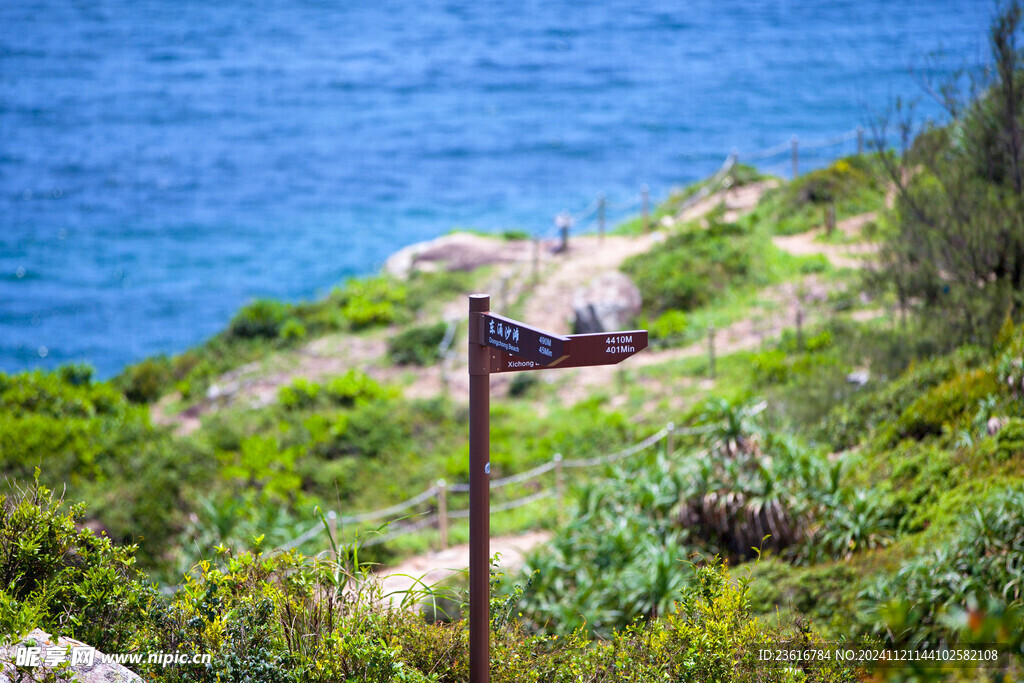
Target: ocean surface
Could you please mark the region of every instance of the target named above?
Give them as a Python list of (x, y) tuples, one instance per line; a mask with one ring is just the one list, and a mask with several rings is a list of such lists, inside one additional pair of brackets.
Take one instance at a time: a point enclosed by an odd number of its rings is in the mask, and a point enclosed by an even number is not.
[(767, 169), (788, 176), (790, 136), (812, 144), (801, 150), (801, 171), (856, 149), (850, 131), (875, 119), (896, 97), (919, 98), (922, 115), (942, 114), (918, 80), (984, 61), (994, 4), (979, 0), (727, 0), (686, 2), (446, 1), (351, 3), (312, 1), (71, 0), (62, 2), (5, 1), (0, 12), (0, 371), (77, 362), (91, 363), (105, 377), (148, 355), (179, 352), (219, 331), (243, 303), (258, 296), (296, 300), (317, 297), (347, 277), (374, 271), (399, 247), (462, 227), (547, 233), (560, 210), (583, 215), (600, 191), (607, 195), (613, 219), (634, 211), (640, 186), (647, 183), (653, 199), (715, 170), (732, 148)]

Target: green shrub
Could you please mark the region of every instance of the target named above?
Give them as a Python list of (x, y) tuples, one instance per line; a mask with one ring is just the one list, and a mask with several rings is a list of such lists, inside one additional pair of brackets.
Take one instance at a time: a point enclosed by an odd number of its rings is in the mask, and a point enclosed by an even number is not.
[(821, 419), (832, 407), (843, 400), (855, 388), (844, 379), (850, 368), (842, 362), (843, 350), (833, 348), (833, 334), (829, 328), (800, 339), (791, 330), (785, 333), (776, 348), (750, 354), (750, 362), (752, 385), (763, 392), (771, 408), (771, 414), (786, 420), (797, 427), (819, 424)]
[(281, 387), (278, 392), (278, 399), (282, 406), (288, 409), (307, 409), (316, 405), (323, 389), (320, 385), (301, 377), (295, 379), (291, 384)]
[(647, 325), (652, 340), (656, 340), (665, 341), (680, 337), (685, 334), (688, 328), (688, 318), (684, 312), (677, 310), (669, 310), (659, 316)]
[(470, 292), (474, 281), (474, 274), (469, 272), (441, 270), (436, 272), (416, 271), (409, 276), (405, 289), (405, 306), (411, 311), (417, 312), (427, 307), (452, 298), (457, 295), (464, 296)]
[(166, 539), (176, 533), (181, 516), (187, 515), (188, 505), (180, 498), (183, 487), (202, 484), (207, 472), (194, 447), (186, 443), (172, 444), (170, 434), (151, 426), (147, 407), (133, 405), (107, 382), (77, 385), (65, 382), (61, 373), (36, 372), (10, 376), (0, 375), (0, 476), (17, 482), (31, 481), (35, 467), (43, 469), (43, 482), (52, 487), (66, 487), (70, 495), (89, 499), (91, 512), (117, 540), (139, 542), (139, 559), (151, 566), (167, 554)]
[[(356, 562), (358, 547), (337, 547), (339, 561), (308, 558), (293, 552), (263, 554), (264, 536), (253, 538), (254, 551), (237, 552), (221, 547), (213, 558), (198, 563), (174, 593), (164, 598), (141, 580), (133, 567), (132, 548), (117, 548), (91, 532), (75, 530), (77, 507), (61, 514), (48, 491), (38, 486), (18, 497), (0, 499), (0, 574), (7, 582), (0, 587), (0, 629), (15, 638), (36, 627), (83, 640), (108, 652), (172, 652), (210, 654), (209, 664), (182, 664), (171, 667), (143, 663), (136, 669), (150, 680), (167, 682), (266, 681), (274, 683), (355, 680), (371, 683), (462, 681), (468, 674), (467, 621), (429, 623), (408, 607), (438, 591), (431, 589), (399, 595), (397, 609), (383, 605), (374, 575)], [(497, 683), (532, 681), (763, 681), (852, 681), (856, 672), (832, 663), (808, 664), (798, 679), (791, 667), (769, 667), (757, 661), (758, 648), (793, 639), (817, 642), (810, 632), (791, 633), (751, 618), (748, 598), (749, 578), (732, 579), (723, 563), (701, 560), (686, 565), (684, 587), (656, 620), (631, 623), (604, 642), (591, 642), (579, 628), (558, 639), (529, 633), (515, 614), (524, 588), (493, 594), (491, 605), (491, 678)]]
[(34, 372), (2, 377), (0, 384), (0, 472), (17, 480), (30, 481), (34, 468), (40, 465), (55, 482), (62, 482), (74, 477), (90, 478), (98, 475), (100, 463), (112, 456), (113, 444), (121, 430), (145, 420), (144, 409), (131, 407), (122, 395), (107, 384), (76, 385), (65, 382), (61, 373)]
[(55, 481), (65, 481), (73, 476), (89, 478), (97, 474), (97, 462), (104, 450), (101, 441), (101, 432), (103, 421), (72, 417), (57, 419), (46, 415), (34, 414), (19, 416), (0, 414), (0, 466), (5, 475), (22, 480), (30, 478), (35, 466), (46, 467), (49, 474), (55, 477)]
[(88, 386), (92, 383), (95, 372), (94, 368), (85, 364), (70, 364), (59, 367), (57, 373), (60, 379), (65, 383), (74, 386)]
[(757, 650), (784, 642), (813, 647), (823, 641), (808, 629), (790, 631), (761, 622), (750, 615), (749, 591), (751, 586), (750, 577), (734, 578), (718, 559), (707, 560), (697, 557), (693, 563), (682, 562), (687, 578), (678, 592), (673, 607), (656, 620), (632, 622), (603, 641), (588, 644), (582, 627), (559, 638), (549, 657), (539, 661), (537, 676), (521, 680), (624, 681), (687, 681), (855, 681), (858, 673), (852, 666), (832, 661), (805, 663), (801, 669), (760, 662)]
[(67, 381), (65, 373), (60, 372), (50, 373), (35, 371), (12, 375), (0, 375), (0, 408), (5, 415), (18, 416), (34, 413), (56, 418), (69, 417), (88, 418), (117, 415), (128, 409), (123, 397), (107, 383), (86, 385)]
[(171, 383), (173, 375), (172, 362), (165, 356), (162, 355), (148, 358), (126, 369), (114, 382), (121, 388), (127, 398), (134, 403), (151, 403), (159, 398), (167, 390)]
[(396, 319), (396, 312), (394, 304), (389, 301), (372, 301), (361, 297), (357, 297), (350, 300), (343, 309), (343, 314), (354, 330), (358, 330), (373, 326), (384, 325), (391, 323)]
[(395, 407), (385, 400), (358, 401), (349, 416), (347, 427), (337, 443), (344, 451), (366, 457), (375, 458), (402, 448), (408, 448), (408, 439), (417, 427), (414, 416), (395, 414)]
[[(864, 614), (869, 616), (869, 627), (880, 636), (891, 636), (896, 643), (941, 642), (959, 642), (961, 634), (951, 618), (959, 611), (978, 609), (1020, 610), (1024, 605), (1024, 573), (1021, 562), (1024, 557), (1024, 490), (1005, 490), (992, 492), (974, 509), (958, 517), (951, 526), (954, 535), (946, 542), (929, 547), (919, 556), (904, 562), (896, 574), (880, 577), (862, 592)], [(1018, 645), (1023, 635), (1018, 630), (997, 639), (1015, 638)]]
[(807, 540), (819, 526), (826, 526), (827, 501), (837, 492), (838, 478), (835, 468), (817, 453), (806, 451), (787, 439), (770, 433), (760, 434), (726, 427), (718, 436), (714, 430), (707, 433), (713, 450), (703, 457), (696, 453), (682, 461), (681, 474), (689, 481), (681, 504), (680, 521), (691, 532), (694, 540), (713, 550), (738, 559), (749, 559), (764, 548), (794, 556), (806, 552)]
[(895, 437), (921, 439), (930, 435), (941, 435), (944, 428), (954, 428), (967, 416), (968, 410), (974, 407), (979, 401), (999, 392), (1000, 387), (992, 373), (982, 369), (975, 369), (951, 379), (931, 389), (917, 399), (906, 408), (894, 424)]
[(326, 393), (332, 402), (342, 406), (352, 406), (361, 401), (366, 401), (393, 396), (390, 392), (366, 374), (358, 370), (351, 370), (346, 373), (329, 381), (326, 387)]
[(869, 451), (851, 464), (849, 487), (870, 487), (872, 494), (889, 507), (889, 515), (896, 524), (900, 535), (920, 532), (934, 523), (935, 508), (944, 494), (958, 484), (958, 471), (956, 453), (933, 441), (922, 442), (906, 440), (891, 448), (887, 447)]
[(1024, 454), (1024, 419), (1017, 417), (1008, 419), (1005, 423), (1001, 425), (997, 433), (981, 442), (978, 449), (978, 458), (988, 458), (997, 463), (1002, 463), (1014, 459), (1021, 459)]
[(799, 272), (803, 275), (807, 275), (818, 274), (826, 272), (831, 268), (831, 263), (826, 255), (820, 254), (811, 254), (800, 259), (799, 266)]
[(344, 374), (333, 378), (325, 386), (301, 377), (295, 379), (291, 384), (281, 387), (278, 392), (278, 401), (288, 410), (307, 410), (328, 404), (345, 407), (350, 407), (358, 403), (393, 396), (393, 393), (387, 390), (366, 374), (358, 370), (351, 370)]
[(896, 535), (896, 525), (893, 512), (882, 497), (875, 492), (842, 490), (839, 494), (828, 498), (820, 515), (818, 525), (811, 534), (805, 545), (806, 553), (817, 561), (826, 558), (849, 559), (856, 553), (884, 547), (892, 543)]
[(828, 414), (819, 430), (819, 435), (836, 450), (850, 448), (863, 440), (877, 427), (901, 414), (920, 397), (922, 392), (940, 385), (959, 373), (978, 366), (983, 360), (982, 352), (976, 348), (965, 347), (952, 354), (912, 364), (899, 378), (876, 389), (858, 393), (851, 401), (836, 407)]
[(508, 393), (510, 397), (519, 398), (527, 395), (539, 385), (539, 380), (535, 373), (527, 372), (519, 372), (514, 375), (509, 385)]
[[(219, 680), (408, 682), (457, 681), (468, 678), (467, 621), (429, 623), (412, 610), (381, 608), (373, 583), (363, 568), (294, 555), (224, 552), (212, 562), (202, 562), (156, 618), (149, 645), (150, 649), (211, 653), (210, 667), (192, 665), (148, 671), (160, 680), (215, 681)], [(678, 605), (654, 622), (631, 624), (604, 642), (592, 642), (579, 629), (556, 639), (528, 633), (514, 615), (519, 590), (492, 600), (490, 647), (492, 680), (498, 683), (553, 681), (653, 683), (657, 681), (853, 681), (855, 672), (833, 663), (809, 664), (799, 677), (794, 669), (757, 663), (757, 648), (791, 638), (814, 640), (813, 634), (788, 633), (761, 623), (749, 615), (746, 579), (734, 580), (722, 564), (712, 560), (688, 567), (693, 587), (680, 593)]]
[(822, 351), (833, 346), (833, 336), (830, 330), (824, 330), (816, 334), (808, 337), (805, 342), (805, 347), (808, 352), (812, 353)]
[[(317, 336), (345, 328), (345, 320), (341, 310), (340, 299), (342, 295), (340, 290), (335, 289), (326, 297), (317, 301), (296, 303), (292, 309), (292, 317), (306, 332), (306, 336)], [(291, 334), (296, 334), (300, 330), (296, 328)], [(282, 329), (282, 337), (286, 331)]]
[[(753, 568), (749, 594), (752, 612), (769, 617), (784, 613), (792, 620), (807, 620), (819, 625), (827, 625), (832, 635), (852, 636), (847, 615), (854, 611), (860, 584), (860, 578), (855, 568), (847, 562), (828, 563), (806, 567), (791, 565), (777, 557), (761, 557)], [(745, 569), (746, 564), (737, 569)]]
[(435, 363), (440, 357), (439, 345), (445, 337), (449, 325), (443, 321), (433, 324), (413, 327), (405, 330), (388, 340), (388, 353), (392, 362), (399, 365), (412, 365), (425, 366)]
[(295, 318), (288, 318), (285, 322), (280, 331), (280, 336), (283, 341), (290, 343), (297, 342), (306, 338), (307, 334), (306, 327), (300, 321)]
[(18, 638), (37, 627), (52, 634), (73, 637), (106, 652), (127, 652), (132, 650), (138, 633), (145, 630), (146, 614), (157, 595), (135, 568), (134, 547), (117, 548), (109, 540), (77, 527), (85, 506), (73, 505), (65, 510), (49, 489), (39, 484), (37, 471), (35, 482), (22, 489), (0, 494), (0, 634), (0, 638)]
[(298, 448), (281, 448), (277, 437), (253, 435), (243, 440), (238, 453), (226, 453), (222, 455), (223, 465), (221, 477), (229, 481), (234, 481), (240, 490), (255, 489), (278, 501), (294, 500), (302, 481), (295, 472), (295, 463), (298, 456)]
[(194, 397), (195, 393), (193, 382), (188, 379), (183, 379), (175, 384), (175, 390), (179, 392), (182, 400), (187, 401)]
[[(671, 514), (685, 490), (683, 473), (671, 470), (660, 459), (658, 468), (637, 468), (616, 472), (609, 479), (586, 484), (580, 489), (575, 511), (570, 520), (542, 550), (528, 555), (524, 575), (536, 574), (532, 590), (526, 597), (522, 610), (529, 622), (536, 628), (563, 635), (574, 631), (583, 623), (588, 632), (610, 638), (615, 629), (624, 628), (636, 619), (670, 611), (678, 590), (689, 581), (684, 561), (691, 552)], [(619, 486), (619, 480), (630, 481), (630, 486)]]
[[(211, 549), (222, 547), (236, 552), (257, 551), (262, 547), (275, 547), (285, 545), (308, 530), (310, 522), (291, 511), (288, 505), (282, 505), (281, 497), (270, 492), (249, 488), (240, 491), (228, 490), (202, 495), (196, 505), (195, 511), (174, 543), (179, 549), (173, 579), (176, 584), (183, 576), (189, 574), (197, 564), (211, 555)], [(325, 531), (322, 536), (315, 538), (313, 542), (325, 546), (327, 536)]]
[(790, 189), (797, 197), (799, 201), (805, 203), (824, 204), (831, 203), (850, 195), (860, 188), (865, 186), (874, 188), (878, 182), (871, 174), (862, 157), (849, 157), (835, 162), (826, 168), (813, 171), (800, 177)]
[(791, 374), (789, 361), (787, 353), (779, 348), (754, 354), (751, 358), (751, 367), (754, 381), (756, 385), (781, 384), (788, 380)]
[(399, 319), (403, 312), (402, 308), (406, 302), (407, 290), (405, 286), (390, 278), (382, 276), (358, 280), (350, 280), (341, 294), (342, 314), (353, 329), (358, 330), (370, 327), (389, 324)]
[(827, 167), (806, 173), (795, 180), (768, 191), (751, 217), (753, 221), (772, 224), (778, 234), (792, 234), (806, 231), (823, 224), (825, 208), (836, 205), (836, 219), (840, 220), (846, 217), (879, 209), (884, 205), (884, 187), (880, 179), (880, 164), (877, 156), (850, 156), (836, 161)]
[(248, 304), (241, 309), (230, 322), (227, 331), (229, 338), (248, 339), (260, 338), (269, 339), (277, 339), (287, 314), (287, 306), (282, 302), (266, 299), (259, 299)]
[(735, 224), (726, 224), (715, 222), (706, 230), (696, 229), (676, 234), (652, 251), (631, 257), (623, 263), (622, 270), (632, 278), (641, 292), (644, 308), (648, 315), (658, 315), (671, 310), (689, 311), (708, 303), (731, 286), (745, 282), (756, 272), (759, 260), (756, 247), (747, 232)]

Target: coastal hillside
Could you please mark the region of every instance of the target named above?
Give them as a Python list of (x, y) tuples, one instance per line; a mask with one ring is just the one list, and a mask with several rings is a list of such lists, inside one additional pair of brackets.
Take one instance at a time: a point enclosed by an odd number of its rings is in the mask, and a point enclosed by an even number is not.
[[(516, 231), (490, 235), (460, 231), (396, 252), (379, 274), (345, 281), (321, 299), (292, 303), (260, 298), (240, 309), (222, 331), (179, 355), (148, 358), (101, 382), (86, 365), (0, 376), (0, 647), (45, 634), (83, 641), (105, 652), (211, 654), (210, 662), (132, 667), (153, 681), (465, 681), (468, 675), (463, 569), (399, 584), (380, 582), (388, 567), (418, 567), (437, 550), (465, 543), (468, 472), (467, 294), (489, 292), (493, 311), (557, 332), (640, 328), (650, 331), (650, 347), (620, 365), (495, 375), (491, 384), (492, 535), (530, 543), (515, 563), (496, 555), (490, 584), (493, 681), (707, 681), (1016, 680), (1024, 676), (1024, 149), (1024, 52), (1016, 46), (1023, 11), (1014, 3), (992, 25), (993, 70), (984, 88), (949, 104), (950, 121), (929, 124), (900, 151), (877, 144), (787, 180), (735, 162), (609, 230), (536, 241)], [(0, 675), (16, 681), (26, 665), (0, 656)]]

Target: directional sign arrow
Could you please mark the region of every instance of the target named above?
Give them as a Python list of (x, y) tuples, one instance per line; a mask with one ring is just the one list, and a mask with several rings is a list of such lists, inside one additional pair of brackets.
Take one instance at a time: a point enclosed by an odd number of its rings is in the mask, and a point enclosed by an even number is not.
[(520, 322), (490, 313), (482, 313), (480, 317), (479, 343), (497, 350), (512, 354), (520, 358), (534, 363), (539, 367), (553, 367), (570, 354), (570, 337), (555, 335)]
[[(569, 342), (570, 352), (567, 358), (558, 363), (555, 367), (562, 368), (617, 364), (648, 346), (648, 333), (645, 329), (604, 333), (572, 335), (565, 337)], [(491, 359), (491, 373), (546, 369), (551, 367), (519, 355), (491, 347)]]

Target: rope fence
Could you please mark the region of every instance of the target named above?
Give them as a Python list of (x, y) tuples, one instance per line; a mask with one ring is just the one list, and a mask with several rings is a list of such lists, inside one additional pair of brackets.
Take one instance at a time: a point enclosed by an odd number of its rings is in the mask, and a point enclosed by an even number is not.
[[(340, 516), (333, 512), (327, 514), (332, 535), (338, 522), (343, 526), (353, 526), (384, 519), (391, 519), (391, 529), (366, 540), (365, 545), (376, 545), (436, 525), (440, 531), (442, 548), (447, 545), (448, 520), (468, 518), (468, 510), (447, 510), (447, 494), (463, 494), (469, 491), (468, 484), (459, 483), (448, 485), (440, 479), (436, 484), (407, 500), (385, 508), (354, 515)], [(492, 507), (492, 513), (511, 510), (551, 497), (564, 496), (564, 469), (578, 469), (605, 466), (633, 456), (664, 440), (668, 441), (666, 449), (671, 454), (673, 437), (698, 435), (708, 430), (705, 426), (677, 431), (671, 423), (637, 444), (613, 454), (587, 459), (564, 459), (556, 453), (551, 460), (524, 472), (491, 481), (491, 490), (529, 482), (554, 470), (556, 474), (556, 486)], [(676, 208), (676, 217), (698, 202), (731, 185), (726, 179), (737, 163), (770, 160), (789, 151), (792, 177), (798, 177), (800, 152), (830, 148), (856, 140), (858, 156), (864, 153), (864, 129), (859, 127), (829, 138), (800, 142), (796, 135), (786, 142), (745, 155), (733, 148), (714, 174)], [(625, 212), (641, 211), (644, 231), (651, 230), (649, 188), (643, 184), (639, 193), (618, 201), (611, 201), (602, 193), (576, 213), (561, 212), (547, 231), (535, 233), (534, 280), (537, 275), (537, 254), (541, 240), (558, 235), (563, 242), (557, 251), (567, 250), (569, 232), (573, 225), (591, 228), (596, 225), (603, 239), (608, 211)], [(457, 321), (451, 319), (438, 349), (443, 363), (452, 356)], [(277, 549), (287, 550), (306, 543), (324, 532), (323, 523), (318, 523)], [(714, 329), (709, 327), (709, 371), (714, 377)], [(433, 510), (399, 517), (400, 513), (411, 511), (433, 499), (437, 502)], [(768, 166), (768, 170), (785, 172), (785, 162), (779, 161)], [(398, 522), (427, 515), (413, 522)], [(714, 158), (709, 155), (699, 155), (703, 158)], [(442, 378), (446, 383), (446, 372)]]
[(414, 507), (428, 500), (437, 494), (437, 486), (429, 488), (418, 495), (403, 502), (390, 507), (353, 516), (340, 517), (342, 525), (352, 525), (394, 516), (399, 513)]
[(613, 463), (631, 456), (646, 449), (659, 442), (667, 436), (670, 428), (666, 427), (635, 445), (617, 453), (606, 456), (591, 459), (569, 460), (561, 461), (561, 466), (571, 468), (580, 468), (600, 466)]
[(431, 514), (423, 519), (416, 522), (400, 526), (386, 533), (372, 537), (366, 540), (362, 545), (369, 546), (378, 545), (402, 536), (407, 535), (437, 524), (438, 514)]
[[(373, 546), (435, 526), (440, 532), (442, 549), (447, 546), (449, 520), (469, 518), (469, 509), (448, 510), (448, 494), (467, 494), (470, 485), (464, 483), (448, 484), (442, 479), (420, 493), (402, 502), (377, 510), (343, 516), (331, 511), (326, 514), (328, 529), (335, 538), (337, 525), (359, 525), (368, 522), (386, 519), (392, 520), (388, 531), (367, 538), (362, 545)], [(512, 510), (549, 498), (563, 498), (565, 491), (563, 469), (581, 469), (605, 466), (627, 459), (649, 449), (662, 441), (667, 441), (666, 452), (673, 452), (675, 437), (700, 435), (707, 431), (707, 427), (677, 429), (670, 423), (664, 428), (633, 445), (605, 456), (583, 459), (565, 459), (557, 452), (550, 460), (521, 473), (493, 480), (489, 485), (492, 490), (528, 483), (555, 470), (555, 486), (542, 489), (525, 496), (492, 506), (491, 513), (497, 513)], [(277, 550), (291, 550), (325, 533), (324, 523), (318, 522), (289, 542), (278, 546)], [(417, 513), (413, 510), (433, 499), (435, 503), (429, 510)], [(407, 515), (399, 516), (404, 512), (411, 512)]]
[[(862, 155), (865, 150), (865, 130), (859, 126), (828, 138), (801, 141), (795, 134), (789, 140), (770, 147), (742, 154), (734, 148), (716, 173), (676, 208), (675, 217), (679, 217), (687, 208), (722, 189), (727, 189), (732, 185), (724, 181), (734, 166), (741, 161), (746, 163), (775, 160), (763, 169), (774, 175), (784, 176), (788, 174), (793, 179), (798, 177), (801, 158), (817, 160), (834, 156), (821, 154), (820, 150), (837, 147), (856, 140), (856, 155)], [(595, 227), (601, 239), (605, 234), (609, 212), (615, 212), (619, 219), (637, 213), (641, 214), (643, 231), (650, 231), (654, 226), (651, 220), (649, 189), (643, 184), (640, 192), (624, 198), (611, 200), (602, 193), (580, 210), (560, 212), (546, 229), (535, 231), (534, 241), (559, 240), (558, 245), (553, 249), (557, 254), (567, 251), (570, 230), (579, 234), (593, 231)], [(717, 155), (694, 152), (679, 155), (684, 159), (715, 159)], [(777, 159), (788, 152), (790, 160)]]

